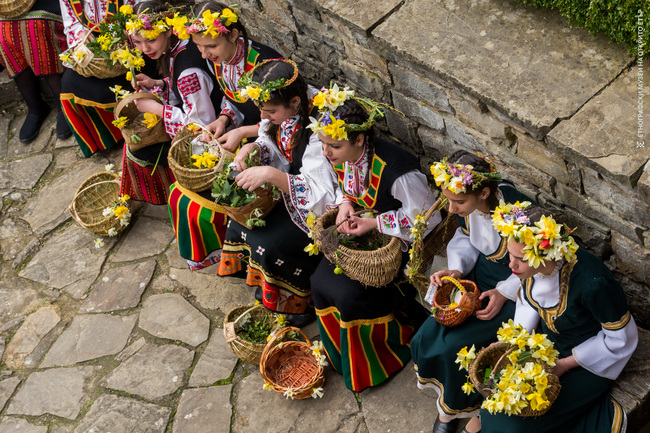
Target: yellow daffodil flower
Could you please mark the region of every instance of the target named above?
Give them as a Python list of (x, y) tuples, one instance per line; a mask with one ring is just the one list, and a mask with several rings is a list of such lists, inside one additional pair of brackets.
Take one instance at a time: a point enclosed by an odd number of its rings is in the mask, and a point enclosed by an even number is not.
[(152, 128), (160, 121), (159, 117), (152, 113), (144, 113), (144, 119), (143, 123), (146, 125), (147, 129), (151, 129)]
[(123, 5), (119, 7), (119, 12), (125, 15), (132, 15), (133, 13), (133, 8), (129, 5)]

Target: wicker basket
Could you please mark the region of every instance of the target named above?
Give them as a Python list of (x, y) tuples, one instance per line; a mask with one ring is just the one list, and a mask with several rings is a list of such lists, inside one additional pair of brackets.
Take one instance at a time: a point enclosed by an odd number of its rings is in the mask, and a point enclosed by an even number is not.
[[(484, 373), (487, 368), (492, 368), (491, 376), (500, 371), (509, 363), (507, 356), (511, 351), (512, 346), (508, 343), (504, 342), (500, 342), (492, 345), (479, 351), (476, 357), (469, 366), (469, 377), (472, 383), (480, 394), (487, 398), (492, 394), (494, 390), (484, 383)], [(546, 393), (548, 399), (550, 403), (545, 409), (539, 410), (533, 410), (529, 407), (524, 408), (518, 415), (524, 417), (539, 416), (545, 413), (552, 405), (559, 394), (561, 387), (559, 379), (552, 371), (552, 368), (543, 362), (544, 369), (548, 372), (548, 386)]]
[[(325, 380), (323, 368), (320, 362), (311, 352), (311, 343), (307, 336), (298, 328), (292, 327), (286, 327), (275, 333), (265, 347), (260, 360), (260, 372), (266, 383), (270, 385), (275, 391), (285, 394), (289, 388), (293, 391), (291, 397), (295, 399), (304, 399), (312, 397), (314, 390), (323, 386)], [(306, 341), (280, 341), (281, 337), (291, 331), (299, 332)]]
[(255, 226), (250, 226), (246, 223), (250, 218), (252, 213), (256, 211), (258, 212), (258, 218), (264, 218), (269, 214), (278, 201), (273, 196), (273, 192), (271, 187), (265, 188), (260, 187), (254, 190), (257, 196), (254, 201), (244, 206), (238, 207), (231, 207), (221, 204), (224, 210), (230, 218), (242, 225), (254, 230)]
[(118, 175), (112, 172), (104, 171), (91, 176), (81, 184), (76, 193), (69, 208), (72, 217), (83, 227), (98, 236), (108, 236), (109, 229), (115, 229), (118, 234), (126, 227), (120, 224), (120, 220), (113, 215), (103, 216), (103, 210), (119, 200), (120, 182)]
[[(433, 305), (434, 309), (433, 316), (438, 323), (448, 327), (455, 326), (461, 323), (481, 307), (480, 292), (475, 283), (469, 280), (457, 280), (449, 276), (445, 276), (441, 278), (443, 282), (442, 286), (437, 289), (433, 301)], [(463, 292), (457, 307), (450, 308), (446, 307), (454, 300), (449, 299), (453, 288), (462, 288)]]
[[(250, 315), (251, 320), (256, 321), (263, 320), (266, 315), (270, 316), (271, 320), (275, 320), (276, 315), (260, 305), (252, 306), (249, 305), (236, 307), (227, 314), (224, 320), (224, 326), (223, 330), (225, 339), (228, 345), (235, 355), (236, 355), (242, 360), (250, 364), (258, 365), (266, 343), (254, 343), (238, 336), (237, 331), (238, 323), (245, 318), (247, 314)], [(277, 323), (272, 327), (271, 332), (277, 331), (281, 326)]]
[(20, 16), (24, 14), (30, 10), (35, 3), (35, 0), (0, 0), (0, 18), (5, 19), (12, 19)]
[[(150, 129), (148, 129), (136, 133), (133, 129), (125, 127), (120, 130), (129, 150), (133, 152), (148, 146), (159, 143), (169, 141), (170, 138), (165, 130), (164, 120), (160, 119), (158, 123)], [(130, 94), (121, 99), (114, 109), (114, 115), (115, 119), (126, 115), (129, 124), (141, 113), (133, 101), (140, 99), (148, 99), (160, 101), (158, 97), (152, 94), (145, 92), (139, 92)], [(132, 141), (131, 137), (136, 134), (140, 139), (139, 141)]]
[[(72, 69), (76, 72), (85, 77), (94, 77), (102, 79), (116, 77), (125, 74), (128, 70), (119, 62), (114, 62), (102, 56), (95, 56), (90, 49), (86, 47), (85, 43), (88, 38), (98, 26), (93, 26), (86, 34), (80, 43), (69, 49), (71, 57), (74, 57), (77, 52), (83, 52), (85, 55), (83, 63), (74, 63)], [(128, 45), (124, 41), (115, 49), (127, 49)]]
[[(221, 172), (226, 159), (233, 160), (234, 154), (227, 151), (217, 144), (221, 156), (219, 161), (215, 167), (211, 168), (193, 168), (191, 162), (191, 142), (200, 132), (193, 132), (189, 129), (189, 125), (186, 125), (181, 128), (173, 139), (171, 148), (168, 154), (168, 164), (181, 186), (194, 192), (200, 192), (212, 187), (212, 181), (216, 178), (216, 174)], [(196, 124), (191, 124), (196, 126), (202, 130), (206, 128)]]
[(335, 234), (331, 230), (336, 222), (338, 209), (333, 209), (323, 214), (317, 221), (313, 231), (314, 242), (330, 262), (339, 266), (348, 277), (367, 286), (382, 287), (394, 280), (398, 273), (401, 263), (401, 255), (400, 240), (396, 237), (391, 237), (387, 245), (372, 251), (355, 250), (340, 244), (335, 251), (324, 251), (322, 247), (325, 237)]

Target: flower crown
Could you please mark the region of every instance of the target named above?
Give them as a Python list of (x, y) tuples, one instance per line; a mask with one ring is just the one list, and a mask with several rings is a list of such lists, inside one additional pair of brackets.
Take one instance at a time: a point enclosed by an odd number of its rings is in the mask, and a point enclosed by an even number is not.
[(441, 161), (433, 164), (430, 169), (437, 187), (449, 190), (455, 194), (467, 193), (467, 186), (471, 185), (472, 189), (479, 188), (484, 181), (501, 181), (501, 176), (492, 165), (489, 173), (474, 171), (472, 165), (453, 164), (447, 162), (446, 158)]
[(146, 12), (136, 16), (132, 15), (125, 25), (127, 33), (130, 35), (138, 34), (150, 40), (154, 40), (162, 33), (168, 30), (170, 27), (166, 20), (168, 14), (164, 13), (147, 13)]
[(190, 35), (202, 33), (202, 36), (209, 36), (214, 39), (231, 32), (227, 27), (238, 21), (239, 11), (233, 6), (224, 9), (220, 12), (212, 12), (208, 10), (204, 11), (200, 17), (193, 18), (177, 14), (166, 20), (167, 24), (171, 25), (175, 34), (181, 39), (189, 39)]
[[(261, 105), (273, 98), (275, 92), (292, 84), (298, 78), (299, 72), (297, 64), (293, 61), (288, 59), (279, 58), (277, 59), (269, 59), (259, 63), (252, 69), (241, 77), (237, 85), (244, 90), (239, 91), (241, 96), (255, 100)], [(263, 84), (256, 82), (252, 79), (255, 70), (259, 67), (273, 61), (281, 61), (293, 66), (294, 70), (293, 75), (288, 79), (284, 78), (280, 78), (271, 81), (267, 81)]]
[[(313, 99), (314, 106), (318, 107), (321, 116), (317, 119), (310, 117), (311, 123), (307, 126), (314, 132), (329, 136), (337, 140), (347, 140), (347, 134), (351, 131), (368, 131), (376, 122), (377, 118), (383, 117), (384, 113), (380, 105), (386, 105), (367, 99), (356, 97), (354, 90), (350, 90), (347, 86), (340, 90), (337, 84), (331, 84), (329, 89), (323, 88)], [(347, 101), (352, 99), (356, 100), (362, 108), (368, 114), (368, 118), (363, 124), (348, 124), (338, 115), (332, 114)]]
[(502, 200), (493, 212), (492, 221), (493, 225), (498, 231), (502, 237), (507, 237), (508, 241), (513, 241), (525, 244), (524, 250), (524, 258), (532, 268), (537, 268), (547, 260), (559, 261), (563, 259), (568, 262), (576, 258), (576, 252), (579, 248), (571, 234), (573, 230), (562, 224), (557, 223), (552, 216), (542, 216), (539, 221), (533, 224), (523, 211), (532, 205), (527, 201), (519, 203), (518, 201), (514, 204), (506, 203)]

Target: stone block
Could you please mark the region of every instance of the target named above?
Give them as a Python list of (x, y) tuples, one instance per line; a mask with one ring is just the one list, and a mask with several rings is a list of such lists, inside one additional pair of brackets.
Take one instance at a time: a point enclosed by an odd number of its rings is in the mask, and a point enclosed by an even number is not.
[(369, 95), (376, 100), (384, 100), (386, 96), (387, 91), (385, 87), (385, 81), (371, 71), (367, 67), (358, 65), (346, 59), (342, 59), (339, 63), (339, 66), (346, 77), (352, 84), (351, 88), (355, 89), (360, 94), (365, 94)]
[(468, 0), (414, 0), (406, 2), (373, 31), (373, 35), (383, 46), (382, 52), (403, 64), (411, 63), (419, 64), (460, 87), (465, 91), (500, 108), (510, 117), (527, 129), (543, 136), (554, 125), (557, 119), (570, 117), (596, 93), (609, 84), (633, 59), (622, 46), (609, 43), (604, 35), (593, 37), (584, 29), (568, 28), (568, 23), (557, 11), (528, 7), (512, 0), (488, 0), (479, 2)]
[(555, 178), (559, 182), (566, 184), (572, 184), (576, 186), (569, 175), (566, 163), (562, 156), (549, 150), (543, 141), (536, 140), (526, 134), (517, 136), (517, 156), (528, 163), (536, 167), (545, 173)]
[[(321, 38), (327, 34), (327, 29), (324, 24), (320, 11), (312, 1), (298, 1), (293, 4), (292, 12), (294, 21), (297, 27), (297, 35), (308, 35), (312, 38)], [(326, 32), (314, 32), (314, 29), (322, 29)]]
[(582, 176), (584, 191), (588, 197), (592, 197), (604, 205), (609, 206), (611, 210), (622, 218), (633, 221), (637, 224), (650, 227), (650, 202), (644, 199), (637, 193), (637, 189), (623, 188), (603, 176), (599, 173), (585, 166), (582, 170)]
[(424, 126), (419, 126), (417, 130), (418, 135), (423, 145), (424, 152), (425, 156), (429, 157), (434, 161), (440, 161), (443, 157), (453, 154), (451, 153), (462, 148), (457, 144), (448, 136), (443, 131), (443, 133), (436, 131)]
[(352, 2), (345, 0), (314, 0), (318, 5), (332, 14), (356, 26), (363, 31), (367, 31), (372, 28), (401, 3), (401, 0), (386, 0), (379, 2), (372, 0), (359, 0)]
[(394, 107), (403, 113), (408, 117), (436, 131), (441, 132), (445, 129), (445, 123), (443, 118), (430, 107), (420, 101), (414, 100), (395, 90), (391, 90), (391, 94)]
[(599, 94), (595, 96), (570, 119), (560, 122), (549, 134), (549, 143), (553, 144), (558, 151), (571, 154), (573, 159), (601, 173), (605, 178), (610, 177), (623, 185), (631, 187), (635, 185), (643, 169), (650, 157), (650, 152), (645, 148), (637, 148), (637, 115), (637, 81), (635, 68), (615, 80)]
[(629, 276), (634, 279), (647, 285), (650, 284), (650, 249), (645, 248), (637, 242), (629, 238), (614, 230), (612, 232), (612, 245), (616, 259), (617, 269), (624, 274)]
[(486, 140), (480, 141), (476, 139), (482, 135), (479, 132), (470, 128), (466, 125), (461, 124), (455, 119), (446, 116), (445, 120), (445, 124), (447, 135), (464, 149), (470, 151), (486, 152), (486, 148), (484, 144)]
[(642, 174), (641, 175), (637, 184), (638, 189), (643, 198), (646, 202), (650, 202), (650, 160), (645, 166)]
[(485, 104), (473, 99), (469, 95), (458, 96), (454, 95), (449, 97), (449, 103), (455, 114), (455, 117), (463, 123), (477, 130), (493, 139), (504, 141), (509, 141), (505, 131), (508, 126), (495, 117), (487, 108)]
[(386, 110), (385, 113), (386, 122), (391, 135), (395, 137), (403, 143), (405, 148), (417, 155), (419, 155), (423, 153), (422, 145), (417, 134), (417, 123), (391, 110)]
[(362, 68), (364, 68), (376, 75), (385, 83), (391, 83), (391, 78), (386, 59), (385, 59), (372, 50), (359, 44), (350, 39), (346, 38), (343, 41), (347, 60)]
[(266, 18), (274, 23), (278, 24), (292, 32), (298, 32), (294, 21), (292, 12), (287, 2), (283, 0), (260, 0), (264, 13)]
[(650, 305), (648, 305), (647, 301), (650, 297), (650, 286), (634, 280), (616, 271), (615, 268), (614, 273), (615, 279), (620, 283), (624, 290), (629, 308), (637, 324), (637, 326), (646, 329), (650, 329)]
[(419, 100), (424, 101), (436, 109), (442, 111), (449, 113), (453, 113), (452, 107), (450, 106), (447, 93), (443, 87), (427, 78), (424, 73), (409, 68), (392, 62), (387, 65), (391, 76), (395, 84), (394, 88), (409, 97)]
[[(574, 234), (579, 240), (580, 245), (585, 247), (598, 256), (602, 258), (608, 257), (611, 253), (611, 231), (608, 227), (598, 222), (586, 217), (579, 211), (568, 208), (560, 208), (558, 213), (561, 220), (571, 228), (575, 228)], [(554, 211), (559, 208), (554, 207)]]

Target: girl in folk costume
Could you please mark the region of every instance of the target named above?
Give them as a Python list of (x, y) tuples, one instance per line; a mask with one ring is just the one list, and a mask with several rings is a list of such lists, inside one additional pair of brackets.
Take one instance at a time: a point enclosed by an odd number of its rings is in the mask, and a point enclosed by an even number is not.
[[(249, 39), (246, 29), (241, 22), (238, 10), (213, 1), (207, 1), (197, 5), (193, 11), (198, 20), (188, 31), (201, 52), (208, 61), (224, 94), (217, 120), (207, 127), (219, 139), (229, 127), (237, 128), (246, 125), (252, 125), (251, 129), (241, 130), (236, 134), (222, 138), (226, 149), (232, 151), (239, 145), (244, 132), (249, 136), (257, 130), (256, 126), (260, 119), (260, 113), (253, 100), (241, 94), (238, 83), (242, 76), (252, 70), (256, 64), (269, 59), (275, 59), (283, 57), (271, 48)], [(208, 26), (216, 17), (221, 17), (221, 21), (213, 21), (222, 25)]]
[[(65, 116), (71, 127), (76, 140), (83, 154), (87, 157), (99, 150), (111, 149), (122, 137), (118, 128), (113, 123), (113, 110), (116, 104), (115, 95), (109, 88), (119, 86), (125, 87), (129, 84), (124, 76), (104, 79), (93, 77), (85, 77), (71, 69), (67, 69), (62, 78), (61, 101)], [(73, 47), (83, 42), (85, 36), (104, 20), (116, 14), (122, 5), (129, 8), (133, 6), (136, 0), (60, 0), (61, 10), (68, 46)], [(89, 35), (87, 40), (93, 36)]]
[[(438, 417), (434, 426), (434, 433), (455, 432), (459, 418), (467, 418), (476, 415), (480, 407), (481, 398), (476, 394), (468, 396), (457, 392), (465, 382), (465, 375), (454, 362), (456, 353), (464, 346), (474, 344), (478, 347), (489, 345), (501, 323), (513, 317), (514, 311), (514, 301), (517, 286), (497, 284), (510, 276), (505, 240), (501, 238), (490, 222), (490, 213), (502, 199), (511, 202), (526, 198), (507, 182), (499, 183), (501, 178), (490, 164), (478, 156), (458, 150), (447, 159), (434, 164), (431, 168), (436, 185), (442, 188), (442, 194), (449, 200), (449, 212), (457, 214), (460, 226), (447, 246), (448, 270), (442, 270), (431, 275), (430, 296), (436, 287), (442, 286), (441, 277), (446, 276), (468, 279), (476, 283), (481, 292), (482, 308), (458, 326), (447, 327), (437, 322), (433, 317), (429, 317), (415, 336), (411, 344), (411, 350), (418, 379), (418, 387), (422, 389), (433, 389), (437, 394)], [(472, 423), (465, 428), (471, 433), (478, 430)], [(516, 283), (516, 278), (512, 277), (510, 281)]]
[[(150, 99), (138, 99), (134, 102), (141, 112), (152, 113), (164, 122), (165, 130), (170, 137), (174, 137), (182, 125), (193, 122), (205, 125), (216, 119), (214, 106), (221, 98), (221, 93), (195, 45), (188, 39), (180, 39), (173, 34), (169, 22), (173, 22), (174, 9), (170, 10), (157, 1), (145, 1), (135, 6), (134, 13), (126, 26), (134, 46), (149, 58), (157, 61), (162, 79), (153, 79), (145, 74), (137, 74), (135, 80), (137, 87), (145, 91), (158, 93), (163, 103)], [(169, 188), (175, 179), (167, 163), (167, 155), (171, 143), (167, 141), (137, 150), (131, 151), (128, 146), (124, 146), (122, 189), (121, 193), (129, 195), (137, 200), (143, 200), (155, 204), (167, 204)]]
[[(410, 231), (418, 214), (432, 205), (434, 201), (425, 176), (419, 170), (419, 163), (416, 157), (395, 145), (375, 137), (373, 125), (378, 117), (383, 117), (383, 112), (375, 102), (355, 97), (353, 90), (332, 88), (320, 94), (315, 101), (325, 111), (310, 125), (323, 143), (323, 152), (336, 172), (342, 196), (338, 204), (337, 223), (345, 221), (337, 230), (343, 234), (359, 236), (375, 229), (382, 233), (410, 242)], [(336, 266), (323, 257), (311, 278), (313, 300), (316, 311), (321, 339), (333, 367), (344, 376), (345, 386), (354, 391), (360, 391), (368, 387), (380, 384), (403, 367), (410, 359), (409, 342), (415, 331), (425, 317), (425, 311), (415, 300), (415, 289), (408, 284), (396, 285), (401, 275), (384, 287), (368, 287), (334, 271)], [(375, 217), (354, 216), (354, 206), (375, 210), (380, 213)], [(431, 218), (427, 233), (442, 221), (438, 214)]]
[[(194, 7), (194, 18), (176, 16), (170, 21), (180, 38), (192, 37), (212, 75), (216, 66), (213, 61), (219, 65), (218, 87), (225, 95), (213, 104), (217, 115), (207, 129), (217, 132), (215, 136), (219, 138), (225, 129), (214, 128), (214, 120), (231, 124), (235, 120), (234, 125), (245, 124), (254, 126), (254, 131), (246, 136), (256, 136), (257, 124), (260, 120), (259, 111), (249, 99), (240, 95), (237, 83), (242, 74), (264, 59), (279, 57), (275, 51), (256, 43), (251, 43), (248, 39), (246, 30), (239, 18), (239, 10), (208, 1)], [(219, 262), (225, 233), (226, 216), (222, 208), (213, 202), (210, 189), (197, 193), (184, 188), (177, 182), (171, 186), (169, 199), (170, 213), (178, 244), (180, 256), (187, 260), (190, 269), (198, 270)], [(242, 136), (234, 141), (234, 136), (222, 145), (232, 151), (240, 144)], [(234, 105), (253, 108), (240, 112)], [(225, 103), (232, 98), (239, 102)], [(250, 46), (245, 54), (244, 45)]]
[(624, 432), (626, 428), (626, 416), (621, 406), (609, 393), (610, 385), (618, 376), (636, 348), (639, 333), (628, 309), (624, 292), (601, 260), (578, 246), (570, 235), (572, 231), (558, 222), (547, 212), (528, 203), (515, 206), (502, 203), (493, 213), (493, 224), (507, 242), (511, 268), (521, 285), (517, 298), (514, 322), (529, 331), (539, 327), (560, 353), (553, 371), (559, 378), (561, 387), (558, 397), (545, 414), (535, 417), (507, 416), (496, 411), (488, 404), (481, 411), (482, 431), (487, 433), (546, 432), (587, 433)]
[[(313, 217), (307, 213), (321, 214), (337, 200), (336, 177), (331, 166), (321, 152), (321, 143), (317, 135), (306, 129), (312, 105), (307, 85), (299, 74), (296, 64), (289, 60), (276, 59), (261, 62), (241, 80), (246, 86), (243, 92), (259, 106), (262, 118), (257, 141), (246, 145), (238, 152), (234, 162), (239, 170), (243, 170), (236, 178), (238, 185), (251, 191), (269, 182), (281, 190), (284, 204), (277, 204), (265, 219), (267, 225), (251, 230), (230, 219), (222, 257), (218, 271), (219, 275), (232, 275), (246, 270), (246, 283), (262, 289), (263, 304), (270, 310), (287, 313), (287, 319), (297, 327), (314, 320), (313, 309), (308, 305), (311, 301), (309, 278), (319, 262), (318, 257), (308, 254), (304, 249), (310, 242), (308, 235)], [(261, 156), (261, 166), (246, 168), (244, 162), (247, 155), (256, 150)], [(317, 91), (310, 89), (312, 96)]]
[(0, 62), (7, 70), (9, 77), (13, 79), (28, 107), (28, 113), (19, 133), (19, 140), (24, 143), (29, 143), (37, 137), (41, 126), (51, 110), (42, 98), (39, 83), (37, 77), (44, 77), (57, 103), (57, 111), (56, 134), (58, 138), (65, 139), (71, 135), (71, 130), (63, 114), (59, 100), (61, 88), (61, 78), (64, 68), (58, 56), (67, 48), (63, 28), (60, 6), (58, 0), (37, 0), (29, 11), (15, 18), (9, 19), (0, 18)]

